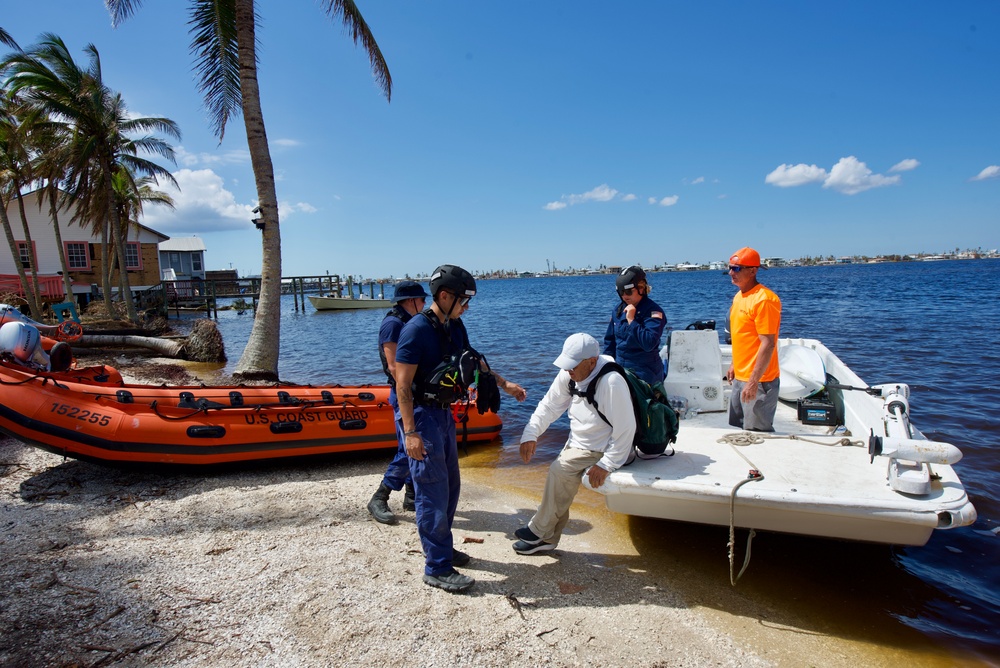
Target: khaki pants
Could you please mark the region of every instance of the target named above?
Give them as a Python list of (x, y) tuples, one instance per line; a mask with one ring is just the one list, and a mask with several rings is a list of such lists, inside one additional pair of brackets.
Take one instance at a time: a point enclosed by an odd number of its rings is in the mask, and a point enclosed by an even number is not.
[(558, 457), (550, 466), (540, 506), (528, 526), (531, 531), (546, 543), (558, 544), (569, 517), (569, 510), (581, 483), (583, 472), (601, 459), (604, 453), (574, 448), (566, 446), (560, 453)]

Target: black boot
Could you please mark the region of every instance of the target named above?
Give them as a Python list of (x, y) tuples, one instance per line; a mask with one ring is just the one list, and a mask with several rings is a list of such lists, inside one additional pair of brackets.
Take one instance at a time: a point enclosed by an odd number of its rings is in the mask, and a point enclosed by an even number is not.
[(388, 503), (389, 496), (392, 490), (383, 483), (381, 483), (369, 502), (367, 508), (370, 513), (377, 522), (390, 525), (396, 524), (397, 520), (395, 516), (388, 507)]
[(415, 511), (415, 493), (413, 483), (407, 483), (405, 486), (405, 492), (402, 507), (404, 511)]

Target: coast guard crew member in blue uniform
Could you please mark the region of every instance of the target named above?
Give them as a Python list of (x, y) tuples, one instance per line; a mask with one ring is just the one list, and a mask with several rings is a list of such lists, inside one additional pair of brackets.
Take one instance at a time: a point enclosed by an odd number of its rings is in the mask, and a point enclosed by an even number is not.
[[(466, 591), (476, 580), (453, 570), (469, 561), (470, 556), (453, 548), (452, 526), (460, 492), (460, 480), (455, 425), (446, 388), (440, 391), (441, 400), (433, 399), (437, 389), (429, 382), (434, 371), (446, 356), (458, 353), (469, 346), (466, 330), (460, 318), (476, 291), (475, 280), (468, 271), (453, 265), (441, 265), (431, 276), (430, 285), (433, 302), (430, 308), (410, 320), (403, 328), (396, 350), (396, 375), (399, 410), (415, 493), (417, 527), (426, 561), (423, 580), (426, 584), (453, 592)], [(527, 394), (520, 386), (505, 380), (493, 370), (498, 387), (522, 402)]]
[(621, 302), (614, 310), (604, 340), (604, 353), (614, 358), (617, 363), (651, 385), (662, 381), (664, 377), (663, 363), (659, 355), (661, 337), (667, 321), (662, 309), (648, 296), (650, 290), (644, 270), (638, 266), (629, 266), (620, 273), (616, 280), (616, 286)]
[(405, 449), (402, 425), (400, 420), (395, 381), (397, 344), (404, 324), (423, 309), (428, 295), (420, 284), (411, 280), (404, 280), (396, 285), (393, 298), (395, 305), (384, 317), (379, 330), (378, 347), (383, 369), (390, 385), (389, 404), (393, 406), (398, 444), (397, 454), (387, 468), (382, 482), (367, 505), (368, 510), (375, 520), (384, 524), (394, 524), (398, 521), (387, 505), (391, 492), (406, 488), (403, 503), (403, 511), (411, 511), (415, 509), (413, 485), (410, 479), (408, 460)]

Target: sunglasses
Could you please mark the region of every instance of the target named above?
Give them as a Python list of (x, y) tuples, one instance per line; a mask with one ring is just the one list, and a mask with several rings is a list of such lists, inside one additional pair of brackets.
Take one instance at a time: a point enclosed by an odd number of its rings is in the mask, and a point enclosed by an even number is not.
[(755, 268), (757, 267), (743, 266), (733, 265), (729, 265), (728, 271), (734, 273), (738, 273), (744, 269), (751, 268)]
[(455, 298), (458, 302), (461, 307), (464, 307), (470, 303), (472, 297), (466, 296), (462, 296), (455, 293), (451, 293)]
[(635, 292), (638, 290), (635, 288), (626, 288), (628, 289), (623, 289), (622, 294), (626, 296), (630, 296)]

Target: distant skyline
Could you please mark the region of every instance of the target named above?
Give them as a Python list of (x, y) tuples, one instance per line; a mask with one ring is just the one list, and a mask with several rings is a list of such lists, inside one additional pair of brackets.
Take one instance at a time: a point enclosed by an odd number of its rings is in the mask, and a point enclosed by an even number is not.
[[(447, 261), (475, 270), (545, 271), (547, 260), (563, 267), (722, 261), (735, 249), (750, 244), (767, 257), (870, 256), (1000, 247), (1000, 146), (996, 111), (1000, 106), (1000, 3), (691, 3), (638, 1), (616, 4), (562, 0), (523, 6), (443, 0), (432, 4), (357, 1), (393, 73), (392, 102), (378, 95), (364, 53), (311, 2), (260, 3), (260, 83), (281, 208), (284, 275), (347, 274), (384, 277), (422, 274)], [(6, 6), (0, 25), (25, 47), (47, 31), (62, 37), (80, 63), (89, 42), (100, 51), (105, 82), (122, 93), (134, 115), (170, 117), (183, 129), (173, 173), (181, 187), (175, 211), (148, 209), (142, 223), (174, 237), (198, 234), (207, 244), (206, 267), (260, 273), (260, 237), (250, 221), (256, 201), (242, 118), (233, 119), (221, 144), (212, 136), (193, 78), (185, 2), (147, 2), (117, 31), (100, 0), (48, 0), (44, 13), (29, 2)]]

